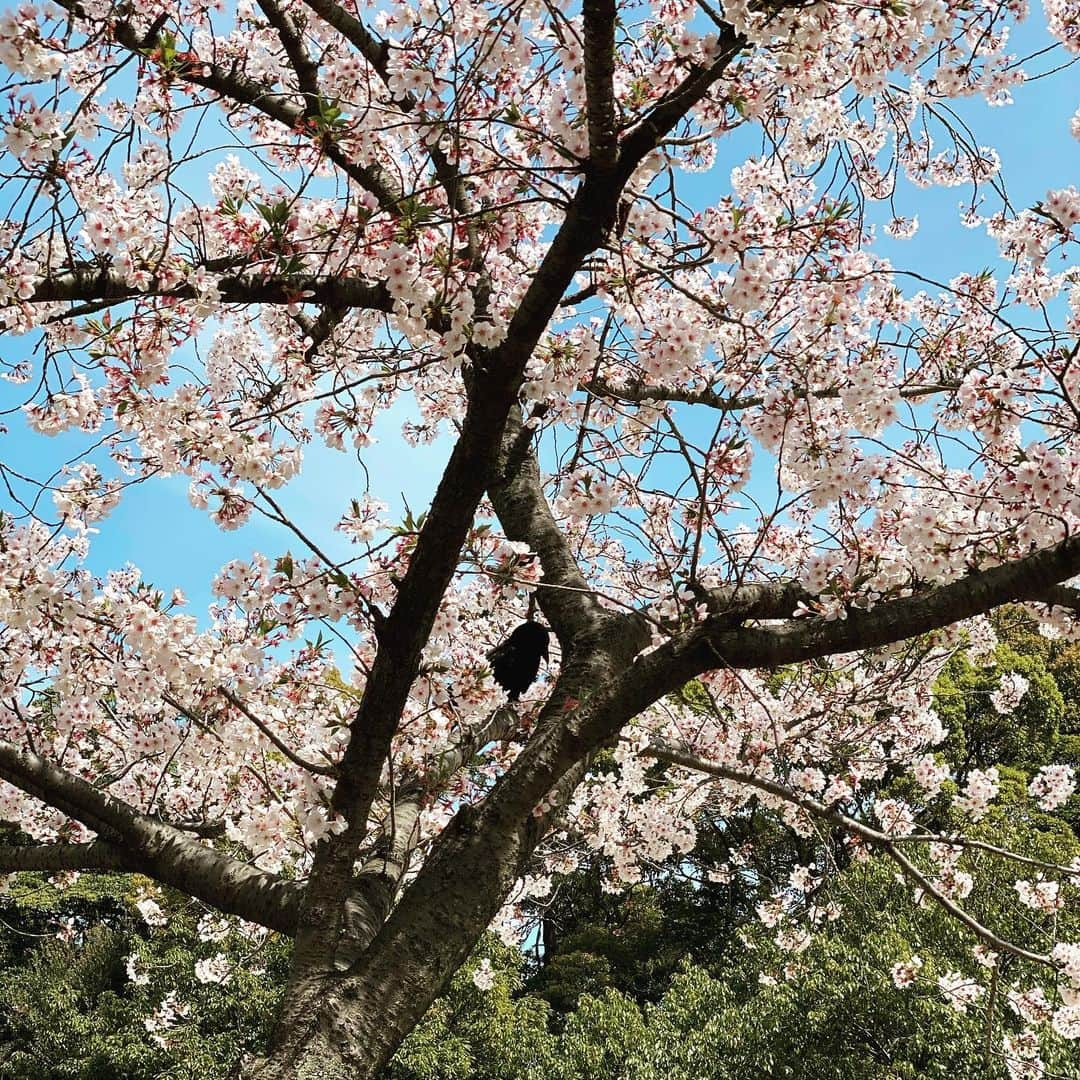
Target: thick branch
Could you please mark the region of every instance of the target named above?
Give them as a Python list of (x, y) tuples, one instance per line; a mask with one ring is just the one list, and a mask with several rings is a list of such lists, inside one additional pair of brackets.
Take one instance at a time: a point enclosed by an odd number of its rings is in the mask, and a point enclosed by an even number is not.
[(381, 824), (375, 844), (375, 853), (364, 861), (353, 882), (350, 895), (345, 905), (342, 932), (336, 951), (336, 967), (344, 970), (357, 960), (386, 920), (420, 839), (419, 817), (432, 792), (438, 790), (486, 744), (507, 738), (518, 725), (518, 715), (512, 707), (504, 706), (495, 710), (488, 719), (439, 756), (437, 764), (420, 779), (410, 780), (391, 794), (389, 809)]
[(1080, 572), (1080, 538), (1072, 537), (1048, 548), (909, 597), (885, 601), (868, 610), (852, 610), (843, 618), (830, 619), (818, 618), (793, 619), (777, 627), (732, 627), (724, 615), (710, 616), (698, 627), (670, 641), (635, 664), (627, 679), (639, 688), (640, 697), (635, 712), (705, 671), (717, 668), (771, 668), (821, 657), (879, 647), (931, 632), (1014, 601), (1045, 601), (1055, 586)]
[(638, 123), (624, 140), (620, 157), (637, 163), (653, 150), (668, 133), (707, 94), (710, 89), (725, 73), (730, 63), (747, 44), (746, 39), (725, 23), (721, 29), (716, 45), (716, 58), (706, 67), (694, 67), (691, 72), (675, 90), (661, 101)]
[(1058, 585), (1044, 591), (1040, 596), (1032, 598), (1048, 605), (1062, 607), (1080, 613), (1080, 589), (1063, 585)]
[(121, 848), (132, 864), (128, 867), (180, 890), (225, 912), (291, 935), (296, 927), (299, 887), (207, 847), (197, 839), (137, 811), (28, 750), (22, 750), (7, 741), (0, 741), (0, 777), (97, 832), (107, 844)]
[(350, 824), (347, 831), (321, 845), (315, 855), (295, 952), (294, 979), (304, 981), (307, 972), (327, 969), (332, 963), (344, 896), (384, 766), (439, 605), (455, 569), (478, 504), (492, 477), (507, 418), (514, 404), (526, 364), (583, 259), (601, 243), (613, 219), (619, 193), (613, 184), (586, 177), (511, 321), (504, 342), (494, 350), (475, 349), (469, 380), (469, 402), (459, 435), (398, 588), (396, 603), (378, 631), (378, 649), (342, 760), (331, 806)]
[(375, 854), (364, 861), (353, 881), (344, 908), (341, 933), (336, 944), (335, 967), (344, 971), (359, 958), (374, 938), (389, 914), (420, 837), (419, 818), (425, 799), (424, 792), (417, 787), (397, 793), (384, 821)]
[[(704, 405), (722, 412), (738, 412), (762, 406), (766, 400), (763, 395), (738, 395), (726, 396), (708, 388), (694, 389), (672, 385), (649, 384), (641, 380), (617, 384), (598, 376), (582, 384), (582, 388), (597, 395), (632, 402), (657, 401)], [(958, 390), (960, 383), (907, 384), (896, 388), (896, 395), (903, 399), (914, 399)], [(793, 400), (804, 400), (810, 397), (823, 400), (839, 398), (841, 391), (840, 387), (823, 387), (811, 389), (792, 387), (785, 394)]]
[(527, 814), (574, 764), (617, 735), (623, 726), (653, 703), (706, 670), (721, 666), (764, 668), (874, 647), (924, 634), (1015, 600), (1038, 599), (1057, 581), (1066, 580), (1080, 570), (1080, 540), (1071, 539), (1007, 565), (995, 567), (917, 596), (885, 602), (867, 612), (854, 611), (845, 619), (791, 619), (779, 628), (731, 627), (733, 617), (763, 617), (799, 601), (801, 590), (787, 582), (772, 586), (743, 586), (749, 595), (724, 597), (728, 609), (709, 616), (700, 627), (629, 663), (618, 658), (618, 647), (640, 647), (631, 619), (610, 617), (610, 630), (584, 646), (560, 676), (559, 685), (542, 714), (536, 734), (486, 801), (485, 810), (500, 821)]
[[(251, 275), (223, 275), (215, 281), (224, 303), (266, 303), (270, 304), (319, 303), (338, 308), (357, 308), (387, 312), (393, 309), (393, 300), (384, 286), (359, 279), (330, 275)], [(108, 300), (117, 302), (152, 295), (194, 300), (199, 295), (194, 286), (184, 283), (163, 286), (155, 277), (145, 289), (128, 284), (117, 272), (84, 264), (51, 274), (40, 282), (35, 289), (31, 302)]]
[(596, 598), (580, 570), (563, 533), (554, 518), (544, 495), (539, 466), (531, 446), (532, 434), (523, 424), (520, 407), (514, 406), (508, 419), (498, 460), (495, 479), (489, 487), (489, 494), (504, 532), (510, 540), (524, 542), (539, 556), (543, 570), (543, 579), (538, 594), (539, 603), (566, 651), (571, 640), (583, 629), (595, 623), (601, 611)]
[(388, 54), (388, 48), (385, 42), (377, 40), (358, 19), (333, 0), (304, 0), (305, 4), (325, 22), (336, 29), (357, 49), (372, 68), (379, 74), (385, 73)]
[(584, 65), (590, 165), (596, 169), (609, 170), (614, 166), (618, 153), (615, 103), (613, 82), (615, 61), (614, 39), (616, 12), (615, 0), (584, 0), (583, 7), (584, 33)]
[(35, 844), (23, 846), (0, 844), (0, 874), (33, 871), (54, 872), (76, 870), (133, 871), (137, 870), (135, 862), (123, 848), (102, 840), (97, 840), (86, 843)]
[[(350, 822), (348, 829), (316, 850), (294, 955), (294, 967), (273, 1053), (275, 1072), (282, 1075), (317, 1041), (332, 1055), (346, 1056), (344, 1036), (347, 1017), (348, 1044), (370, 1061), (384, 1062), (488, 922), (536, 842), (535, 805), (588, 751), (581, 728), (573, 722), (575, 705), (599, 684), (611, 685), (647, 640), (636, 621), (608, 617), (595, 632), (580, 636), (581, 655), (571, 657), (560, 675), (560, 688), (545, 708), (538, 733), (481, 809), (482, 823), (473, 824), (474, 813), (463, 811), (441, 838), (417, 878), (364, 955), (348, 992), (348, 1007), (336, 999), (328, 1008), (337, 1019), (327, 1026), (318, 1019), (324, 1008), (322, 975), (332, 967), (344, 895), (387, 755), (439, 603), (452, 575), (479, 499), (491, 480), (508, 415), (515, 403), (525, 366), (584, 259), (611, 231), (622, 190), (638, 162), (682, 113), (670, 106), (621, 156), (613, 173), (588, 169), (553, 240), (510, 321), (503, 343), (494, 349), (472, 348), (467, 376), (469, 403), (458, 439), (397, 592), (397, 600), (378, 633), (379, 647), (341, 766), (332, 806)], [(682, 112), (692, 107), (721, 73), (732, 53), (677, 97)], [(365, 1007), (366, 995), (377, 991), (381, 1027), (374, 1027)], [(525, 775), (526, 782), (516, 787), (510, 775)], [(324, 1042), (333, 1028), (332, 1048)]]
[(259, 6), (270, 24), (276, 31), (297, 79), (297, 84), (307, 102), (314, 104), (318, 98), (318, 66), (308, 53), (305, 47), (299, 30), (289, 13), (282, 8), (275, 0), (258, 0)]
[(794, 615), (799, 605), (812, 603), (816, 598), (796, 581), (782, 579), (769, 582), (757, 582), (706, 589), (690, 586), (712, 614), (725, 617), (730, 621), (787, 619)]

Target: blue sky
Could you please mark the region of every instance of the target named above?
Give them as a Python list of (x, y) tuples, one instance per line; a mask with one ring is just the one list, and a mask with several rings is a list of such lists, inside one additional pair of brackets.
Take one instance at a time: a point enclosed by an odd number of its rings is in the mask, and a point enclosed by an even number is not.
[[(303, 546), (280, 528), (256, 516), (237, 532), (222, 533), (187, 500), (187, 477), (154, 478), (128, 491), (117, 511), (100, 523), (88, 564), (97, 573), (133, 561), (159, 588), (182, 588), (191, 602), (191, 612), (202, 617), (210, 598), (209, 585), (215, 571), (230, 558), (248, 558), (255, 549), (274, 556), (290, 548), (299, 555)], [(1043, 197), (1048, 188), (1080, 183), (1080, 142), (1069, 136), (1069, 120), (1080, 102), (1080, 80), (1075, 69), (1016, 88), (1014, 106), (992, 110), (976, 98), (958, 102), (957, 111), (973, 130), (978, 141), (998, 148), (1012, 204), (1019, 209)], [(920, 216), (920, 230), (912, 240), (898, 242), (881, 235), (875, 249), (898, 265), (943, 281), (963, 270), (975, 271), (997, 263), (996, 244), (981, 230), (967, 230), (958, 223), (959, 207), (969, 196), (963, 188), (920, 190), (902, 180), (896, 198), (897, 213)], [(294, 519), (334, 556), (348, 556), (349, 545), (331, 529), (352, 496), (363, 490), (363, 474), (353, 454), (331, 451), (317, 443), (306, 448), (304, 473), (277, 497)], [(446, 438), (429, 447), (411, 448), (400, 438), (400, 423), (412, 415), (405, 400), (379, 418), (376, 444), (363, 453), (374, 495), (391, 504), (391, 517), (401, 519), (404, 496), (415, 513), (425, 507), (450, 449)], [(86, 436), (70, 435), (50, 440), (27, 431), (18, 414), (1, 417), (11, 429), (0, 441), (0, 460), (15, 469), (41, 478), (86, 444)], [(690, 177), (683, 192), (713, 201), (728, 189), (728, 172), (756, 147), (749, 135), (722, 149), (715, 167), (706, 175)], [(1047, 43), (1040, 11), (1012, 37), (1014, 51), (1031, 52)], [(0, 355), (9, 363), (23, 358), (33, 347), (33, 339), (1, 338)], [(25, 388), (0, 382), (0, 411), (20, 403)], [(892, 215), (887, 205), (871, 205), (871, 218), (883, 223)], [(0, 509), (11, 509), (6, 493), (0, 491)], [(1046, 66), (1063, 59), (1058, 51)], [(914, 282), (904, 291), (915, 292), (920, 287)]]

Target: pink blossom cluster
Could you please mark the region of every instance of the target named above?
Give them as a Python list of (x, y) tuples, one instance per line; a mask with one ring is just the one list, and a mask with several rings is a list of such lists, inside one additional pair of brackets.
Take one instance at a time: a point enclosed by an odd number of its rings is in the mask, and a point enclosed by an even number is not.
[(950, 971), (939, 977), (937, 981), (938, 986), (949, 1005), (959, 1013), (966, 1013), (968, 1008), (978, 1003), (985, 993), (985, 988), (959, 971)]
[(1076, 775), (1073, 767), (1066, 765), (1048, 765), (1041, 768), (1028, 787), (1029, 794), (1036, 799), (1041, 809), (1050, 812), (1064, 804), (1072, 795), (1076, 788)]
[(1029, 680), (1018, 672), (1006, 672), (1001, 675), (998, 687), (990, 694), (990, 701), (996, 712), (1003, 714), (1008, 714), (1014, 711), (1024, 698), (1030, 685)]
[(1026, 880), (1017, 880), (1014, 887), (1022, 904), (1044, 915), (1051, 915), (1063, 909), (1066, 901), (1060, 891), (1060, 885), (1057, 880), (1039, 880), (1033, 882)]
[(983, 770), (973, 769), (968, 776), (967, 781), (960, 794), (954, 796), (954, 806), (975, 821), (979, 821), (989, 812), (990, 804), (999, 792), (999, 772), (994, 766)]

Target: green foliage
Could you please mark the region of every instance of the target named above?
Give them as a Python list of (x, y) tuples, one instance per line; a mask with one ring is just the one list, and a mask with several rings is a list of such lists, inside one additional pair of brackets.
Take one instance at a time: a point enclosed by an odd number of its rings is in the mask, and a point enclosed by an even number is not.
[[(964, 1080), (1006, 1076), (999, 1060), (985, 1061), (986, 1009), (981, 1003), (964, 1014), (956, 1011), (937, 989), (936, 979), (956, 969), (988, 988), (991, 975), (972, 962), (972, 936), (935, 904), (913, 905), (909, 885), (897, 881), (893, 865), (880, 857), (850, 866), (843, 874), (843, 892), (851, 901), (842, 918), (815, 935), (806, 951), (796, 956), (778, 951), (763, 929), (755, 928), (746, 935), (754, 946), (735, 967), (707, 986), (709, 1009), (715, 1009), (715, 1024), (703, 1029), (712, 1053), (722, 1056), (726, 1067), (709, 1075), (725, 1078), (751, 1074), (753, 1061), (767, 1061), (769, 1076), (797, 1080), (899, 1080), (910, 1077)], [(966, 902), (968, 907), (1019, 940), (1030, 939), (1031, 927), (1025, 928), (1004, 872)], [(924, 964), (916, 987), (900, 991), (892, 984), (891, 965), (918, 953)], [(1001, 1030), (1014, 1030), (1015, 1019), (1001, 1001), (995, 1001), (993, 1050), (1000, 1049)], [(1058, 1044), (1059, 1056), (1064, 1057), (1068, 1044)], [(668, 997), (680, 992), (677, 981)], [(768, 982), (757, 981), (763, 971)]]
[[(974, 768), (983, 769), (993, 765), (1014, 764), (1032, 771), (1056, 758), (1054, 752), (1065, 707), (1062, 695), (1042, 656), (1022, 654), (1003, 642), (996, 648), (992, 663), (976, 667), (963, 653), (951, 659), (936, 688), (935, 703), (939, 715), (950, 732), (945, 751), (962, 782)], [(991, 694), (998, 688), (1002, 674), (1016, 672), (1029, 680), (1029, 687), (1017, 710), (1004, 715), (998, 714), (991, 702)]]
[[(556, 1075), (558, 1041), (548, 1032), (549, 1008), (542, 1000), (514, 993), (520, 985), (521, 955), (489, 938), (484, 941), (471, 962), (455, 975), (447, 993), (434, 1004), (422, 1023), (409, 1036), (384, 1076), (384, 1080), (456, 1080), (467, 1077), (476, 1080), (545, 1080)], [(475, 987), (472, 976), (481, 957), (489, 959), (496, 974), (495, 985), (486, 992)]]
[[(486, 993), (475, 990), (469, 970), (462, 973), (407, 1043), (386, 1080), (486, 1080), (543, 1077), (553, 1080), (741, 1080), (751, 1076), (776, 1080), (1006, 1080), (1000, 1053), (1002, 1033), (1016, 1030), (1016, 1019), (1000, 994), (990, 990), (992, 975), (973, 961), (971, 934), (935, 904), (914, 905), (909, 884), (898, 880), (893, 863), (876, 856), (847, 866), (831, 889), (846, 901), (842, 918), (820, 927), (803, 953), (782, 952), (761, 924), (745, 923), (715, 971), (684, 961), (654, 1003), (610, 987), (578, 995), (562, 1021), (534, 996), (517, 994), (524, 958), (502, 949), (495, 988)], [(990, 863), (980, 854), (961, 858), (961, 869), (980, 859), (982, 876), (965, 905), (1005, 936), (1031, 947), (1045, 947), (1050, 930), (1073, 940), (1080, 936), (1080, 916), (1060, 915), (1056, 928), (1017, 903), (1009, 863)], [(984, 839), (1016, 845), (1036, 858), (1066, 862), (1080, 852), (1080, 843), (1062, 823), (1006, 800), (980, 828)], [(996, 996), (989, 1022), (985, 997), (963, 1014), (952, 1007), (937, 987), (937, 978), (958, 970)], [(1043, 1038), (1043, 1059), (1062, 1076), (1070, 1076), (1076, 1047), (1050, 1034)], [(916, 986), (901, 991), (892, 983), (892, 964), (916, 954), (924, 961)], [(1006, 956), (1002, 968), (1010, 979), (1016, 964)], [(578, 948), (561, 957), (588, 956)]]
[(659, 1000), (686, 957), (712, 967), (721, 963), (740, 924), (752, 915), (761, 887), (740, 877), (728, 886), (682, 877), (665, 867), (655, 875), (656, 879), (615, 894), (603, 891), (604, 867), (599, 862), (591, 868), (559, 880), (554, 904), (547, 910), (543, 922), (544, 961), (527, 982), (528, 989), (544, 998), (560, 1013), (570, 1012), (583, 994), (597, 994), (610, 987), (640, 1002)]
[[(147, 882), (135, 877), (109, 878), (87, 874), (61, 889), (36, 874), (22, 874), (0, 902), (0, 961), (4, 970), (0, 985), (0, 1077), (4, 1080), (222, 1080), (243, 1054), (263, 1047), (286, 971), (288, 947), (274, 936), (256, 940), (230, 929), (221, 941), (201, 942), (195, 926), (201, 913), (179, 898), (159, 897), (168, 919), (166, 926), (151, 930), (132, 904)], [(225, 984), (201, 983), (195, 976), (195, 962), (220, 952), (226, 956), (231, 972)], [(148, 1031), (146, 1023), (170, 996), (187, 1013), (177, 1025), (157, 1032)], [(128, 957), (149, 980), (140, 986), (128, 976)]]
[(1080, 735), (1080, 643), (1071, 644), (1057, 652), (1049, 664), (1049, 668), (1063, 697), (1064, 707), (1061, 727), (1064, 734), (1072, 736)]

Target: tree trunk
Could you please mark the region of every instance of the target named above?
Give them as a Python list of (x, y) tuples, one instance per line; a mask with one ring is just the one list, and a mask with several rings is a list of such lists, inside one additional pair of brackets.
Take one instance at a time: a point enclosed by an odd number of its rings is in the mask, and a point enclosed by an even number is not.
[(492, 814), (461, 812), (449, 828), (454, 833), (409, 889), (407, 899), (394, 912), (359, 961), (348, 971), (314, 979), (292, 996), (291, 1007), (279, 1018), (270, 1057), (252, 1064), (243, 1075), (252, 1080), (368, 1080), (378, 1074), (462, 964), (498, 910), (537, 840), (536, 826), (516, 827), (504, 821), (501, 837), (492, 834), (499, 822), (477, 820)]

